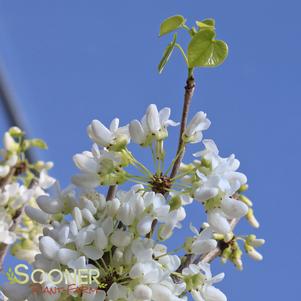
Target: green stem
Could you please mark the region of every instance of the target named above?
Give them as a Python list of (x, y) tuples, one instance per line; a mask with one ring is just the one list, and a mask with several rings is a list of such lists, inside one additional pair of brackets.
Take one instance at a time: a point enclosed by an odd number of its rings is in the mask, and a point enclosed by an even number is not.
[(183, 56), (187, 66), (189, 66), (188, 59), (185, 53), (185, 52), (181, 46), (177, 43), (176, 42), (175, 47), (177, 47), (179, 49), (182, 55)]

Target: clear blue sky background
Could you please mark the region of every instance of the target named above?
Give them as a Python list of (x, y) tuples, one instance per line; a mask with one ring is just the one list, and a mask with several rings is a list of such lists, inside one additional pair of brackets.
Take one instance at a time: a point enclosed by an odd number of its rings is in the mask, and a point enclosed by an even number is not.
[[(261, 249), (266, 259), (260, 264), (245, 258), (245, 271), (239, 273), (230, 265), (214, 264), (214, 272), (226, 271), (226, 279), (220, 286), (226, 293), (230, 301), (279, 300), (300, 300), (299, 284), (300, 256), (300, 127), (300, 98), (301, 36), (300, 5), (298, 0), (278, 1), (273, 0), (233, 1), (172, 0), (82, 1), (60, 0), (42, 1), (2, 1), (0, 3), (0, 62), (16, 100), (26, 120), (31, 136), (43, 137), (49, 143), (49, 151), (38, 154), (42, 159), (55, 161), (53, 173), (65, 186), (75, 171), (71, 158), (73, 154), (89, 148), (90, 142), (86, 135), (86, 125), (95, 117), (106, 123), (118, 115), (124, 124), (134, 118), (140, 118), (149, 103), (157, 103), (159, 107), (171, 106), (174, 120), (179, 120), (186, 72), (181, 56), (176, 52), (163, 75), (157, 75), (156, 67), (165, 46), (169, 41), (169, 37), (159, 40), (157, 36), (160, 20), (174, 14), (183, 14), (191, 25), (195, 19), (210, 17), (216, 18), (218, 37), (227, 41), (230, 49), (229, 57), (224, 65), (216, 69), (200, 70), (196, 72), (197, 87), (191, 111), (205, 110), (213, 123), (205, 137), (215, 138), (223, 156), (234, 152), (242, 162), (241, 169), (248, 175), (250, 186), (249, 196), (253, 199), (258, 218), (263, 224), (257, 235), (267, 238), (267, 245)], [(196, 224), (200, 217), (200, 211), (190, 209), (190, 220)], [(169, 139), (171, 151), (175, 148), (177, 131), (173, 130)], [(253, 230), (244, 223), (238, 228), (243, 234)], [(0, 125), (2, 132), (6, 126), (3, 113), (0, 118)], [(14, 264), (14, 260), (8, 259), (5, 266)], [(169, 245), (178, 245), (174, 239)]]

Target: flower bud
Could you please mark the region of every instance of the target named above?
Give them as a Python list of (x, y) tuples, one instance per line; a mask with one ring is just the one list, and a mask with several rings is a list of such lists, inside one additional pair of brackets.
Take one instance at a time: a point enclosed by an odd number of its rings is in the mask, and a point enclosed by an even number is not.
[(247, 254), (253, 259), (257, 261), (261, 261), (263, 258), (263, 257), (255, 248), (251, 246), (246, 244), (245, 247)]
[(104, 232), (102, 228), (97, 228), (96, 231), (95, 242), (95, 246), (100, 250), (102, 250), (106, 248), (108, 244), (108, 239)]
[(229, 245), (228, 247), (224, 249), (222, 253), (221, 258), (222, 263), (226, 263), (229, 259), (232, 254), (232, 247)]
[(24, 135), (24, 133), (19, 127), (15, 126), (13, 127), (11, 127), (8, 132), (9, 132), (9, 134), (13, 137), (19, 137), (23, 135)]
[(238, 200), (227, 197), (225, 197), (221, 202), (221, 208), (225, 213), (228, 217), (233, 218), (240, 218), (246, 215), (248, 211), (248, 206), (244, 203)]
[(59, 252), (60, 246), (53, 238), (52, 238), (48, 236), (45, 236), (40, 239), (39, 246), (41, 252), (45, 257), (49, 259), (54, 259), (57, 255), (58, 250)]
[(7, 132), (4, 135), (4, 142), (3, 140), (4, 148), (7, 150), (13, 152), (17, 151), (19, 147), (18, 143), (16, 143), (12, 136)]
[(248, 190), (249, 187), (248, 184), (245, 184), (241, 185), (241, 186), (238, 191), (240, 193), (245, 191)]
[(239, 195), (239, 199), (248, 206), (251, 207), (253, 206), (253, 204), (251, 200), (245, 196), (243, 195)]
[(253, 209), (249, 208), (247, 215), (246, 213), (246, 218), (252, 227), (253, 226), (255, 228), (259, 228), (260, 224), (259, 223), (255, 217), (253, 211)]
[(42, 211), (42, 210), (35, 208), (34, 208), (30, 206), (26, 206), (25, 208), (25, 212), (28, 216), (29, 217), (33, 220), (41, 224), (47, 224), (49, 219), (49, 215)]

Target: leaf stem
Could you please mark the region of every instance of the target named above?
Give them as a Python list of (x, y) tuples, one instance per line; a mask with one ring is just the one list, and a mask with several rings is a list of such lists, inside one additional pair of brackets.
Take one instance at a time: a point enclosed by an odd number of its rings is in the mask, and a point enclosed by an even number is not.
[(176, 43), (175, 46), (176, 47), (179, 49), (184, 58), (187, 65), (188, 67), (189, 63), (188, 65), (188, 59), (186, 55), (184, 50), (183, 49), (180, 45), (181, 44)]

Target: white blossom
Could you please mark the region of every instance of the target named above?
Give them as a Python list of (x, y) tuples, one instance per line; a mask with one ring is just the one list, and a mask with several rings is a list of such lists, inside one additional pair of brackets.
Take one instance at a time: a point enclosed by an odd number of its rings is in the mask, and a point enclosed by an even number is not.
[(169, 119), (170, 115), (170, 108), (164, 108), (158, 112), (157, 105), (151, 104), (148, 108), (146, 112), (141, 121), (135, 120), (132, 121), (129, 128), (132, 140), (136, 143), (141, 145), (146, 146), (152, 143), (153, 139), (160, 140), (164, 140), (168, 136), (167, 127), (170, 126), (175, 126), (178, 124), (173, 121)]
[(225, 274), (221, 273), (213, 277), (212, 276), (209, 264), (198, 263), (198, 265), (192, 264), (190, 265), (182, 271), (182, 274), (187, 277), (195, 275), (201, 275), (200, 280), (199, 278), (199, 283), (195, 283), (191, 291), (192, 296), (195, 301), (226, 301), (227, 299), (225, 295), (218, 289), (213, 286), (213, 284), (217, 283), (223, 280)]
[(207, 115), (203, 112), (197, 112), (187, 126), (183, 134), (183, 138), (186, 143), (197, 143), (203, 140), (203, 131), (208, 129), (211, 123), (209, 119), (207, 119)]
[(97, 144), (104, 147), (111, 148), (115, 146), (117, 148), (121, 148), (128, 144), (130, 140), (128, 125), (119, 128), (119, 119), (115, 117), (112, 121), (109, 128), (105, 127), (99, 120), (93, 120), (87, 129), (88, 134), (91, 139)]

